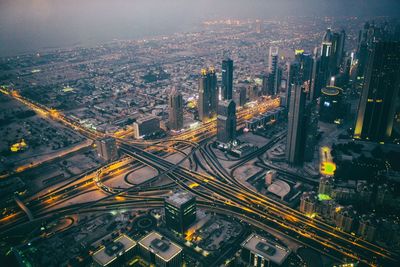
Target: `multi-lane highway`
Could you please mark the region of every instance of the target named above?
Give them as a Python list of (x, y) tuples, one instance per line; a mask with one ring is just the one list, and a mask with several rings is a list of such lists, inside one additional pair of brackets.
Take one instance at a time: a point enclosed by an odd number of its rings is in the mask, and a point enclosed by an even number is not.
[[(109, 175), (113, 175), (113, 166), (117, 170), (131, 170), (132, 166), (147, 165), (158, 170), (159, 174), (154, 179), (166, 175), (180, 187), (192, 192), (198, 196), (200, 201), (205, 201), (216, 207), (223, 212), (240, 214), (260, 227), (264, 225), (273, 228), (302, 242), (307, 245), (332, 256), (340, 260), (346, 258), (356, 260), (369, 265), (381, 264), (391, 264), (398, 261), (398, 255), (378, 246), (339, 230), (318, 219), (311, 219), (300, 212), (250, 189), (236, 181), (221, 165), (209, 151), (198, 143), (216, 134), (216, 121), (211, 121), (196, 129), (190, 130), (172, 138), (157, 142), (135, 142), (117, 139), (118, 144), (123, 152), (131, 157), (127, 161), (137, 162), (133, 164), (116, 163), (107, 167), (81, 177), (77, 181), (25, 204), (30, 208), (34, 216), (45, 216), (61, 210), (67, 212), (95, 209), (107, 203), (122, 202), (117, 205), (129, 205), (133, 198), (137, 198), (141, 201), (160, 201), (162, 198), (149, 195), (141, 196), (136, 195), (140, 190), (148, 190), (144, 187), (139, 189), (134, 187), (118, 190), (101, 186)], [(96, 139), (104, 136), (104, 134), (87, 129), (56, 111), (31, 102), (14, 92), (9, 95), (24, 103), (43, 115), (60, 122), (70, 127), (92, 139)], [(101, 189), (107, 196), (98, 200), (59, 209), (51, 209), (56, 203), (60, 203), (80, 194)], [(239, 127), (249, 118), (279, 105), (279, 99), (266, 99), (252, 108), (239, 110), (237, 114)], [(182, 162), (192, 158), (197, 150), (210, 170), (214, 171), (214, 175), (205, 174), (180, 166)], [(177, 164), (173, 164), (161, 156), (159, 152), (169, 148), (173, 150), (188, 146), (193, 149)], [(0, 219), (1, 230), (27, 220), (21, 211), (7, 214)], [(237, 167), (265, 152), (270, 147), (284, 137), (283, 133), (259, 150), (238, 161), (233, 168)], [(124, 195), (123, 200), (117, 200), (116, 196)]]

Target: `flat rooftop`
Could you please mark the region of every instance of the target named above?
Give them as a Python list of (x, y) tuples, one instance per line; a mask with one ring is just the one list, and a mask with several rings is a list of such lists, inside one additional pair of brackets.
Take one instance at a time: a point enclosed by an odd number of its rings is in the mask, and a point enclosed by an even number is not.
[(182, 191), (180, 192), (175, 193), (166, 199), (165, 201), (170, 204), (176, 207), (181, 207), (181, 206), (194, 198), (194, 196), (188, 192)]
[(274, 263), (279, 265), (283, 264), (283, 263), (290, 253), (290, 250), (287, 250), (280, 246), (266, 240), (266, 239), (254, 234), (252, 234), (242, 243), (242, 247), (246, 248), (255, 254), (259, 255), (268, 260)]
[(121, 255), (135, 247), (137, 244), (136, 242), (124, 234), (114, 239), (111, 243), (106, 245), (107, 246), (103, 246), (93, 254), (93, 260), (97, 262), (99, 264), (103, 266), (107, 266)]
[(168, 262), (176, 256), (182, 251), (182, 248), (177, 245), (164, 237), (160, 234), (154, 231), (153, 231), (139, 241), (139, 245), (145, 248), (153, 253), (162, 259), (166, 262)]

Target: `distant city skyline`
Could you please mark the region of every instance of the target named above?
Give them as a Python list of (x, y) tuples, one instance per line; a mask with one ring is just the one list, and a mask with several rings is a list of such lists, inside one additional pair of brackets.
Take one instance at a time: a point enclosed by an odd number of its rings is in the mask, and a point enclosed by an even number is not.
[(395, 11), (400, 10), (400, 2), (393, 0), (374, 1), (370, 0), (331, 1), (309, 0), (296, 1), (286, 0), (282, 1), (274, 0), (253, 0), (249, 1), (239, 0), (198, 1), (188, 0), (172, 0), (168, 1), (152, 0), (148, 1), (140, 0), (133, 1), (125, 0), (108, 1), (104, 0), (89, 0), (81, 1), (75, 0), (63, 1), (57, 0), (53, 1), (47, 0), (26, 1), (20, 0), (13, 1), (3, 0), (0, 4), (0, 57), (39, 51), (48, 48), (57, 48), (77, 45), (90, 46), (118, 39), (128, 39), (147, 38), (155, 35), (170, 34), (176, 32), (192, 31), (198, 27), (202, 21), (209, 19), (242, 19), (246, 18), (261, 19), (281, 18), (285, 16), (344, 16), (348, 15), (373, 17), (380, 16), (399, 16)]

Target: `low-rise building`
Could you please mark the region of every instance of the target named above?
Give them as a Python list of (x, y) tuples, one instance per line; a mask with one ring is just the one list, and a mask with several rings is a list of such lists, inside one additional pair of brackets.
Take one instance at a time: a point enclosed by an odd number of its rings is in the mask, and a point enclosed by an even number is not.
[(95, 266), (105, 266), (109, 267), (114, 266), (121, 266), (125, 261), (129, 259), (129, 257), (133, 257), (136, 251), (136, 247), (137, 243), (126, 235), (123, 234), (110, 242), (105, 244), (92, 255), (93, 261)]
[(241, 254), (241, 258), (247, 265), (252, 266), (262, 266), (267, 267), (282, 266), (289, 255), (291, 250), (286, 249), (281, 246), (274, 243), (262, 237), (255, 234), (251, 234), (241, 245), (242, 249)]
[(152, 264), (158, 267), (181, 267), (182, 263), (182, 248), (176, 244), (167, 239), (157, 232), (153, 231), (141, 239), (138, 244), (140, 249), (141, 254), (145, 260)]

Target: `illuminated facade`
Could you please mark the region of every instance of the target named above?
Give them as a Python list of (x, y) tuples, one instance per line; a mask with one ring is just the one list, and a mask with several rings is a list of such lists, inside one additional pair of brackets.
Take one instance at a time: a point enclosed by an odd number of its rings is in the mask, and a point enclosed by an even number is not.
[(222, 61), (222, 96), (224, 100), (228, 100), (232, 99), (233, 85), (233, 63), (232, 59), (228, 58)]
[(211, 118), (216, 114), (217, 105), (218, 101), (217, 78), (215, 73), (215, 69), (211, 67), (208, 71), (206, 68), (201, 70), (201, 76), (199, 80), (199, 94), (198, 107), (199, 119), (204, 122), (208, 121)]
[(383, 142), (391, 139), (395, 117), (396, 105), (398, 98), (400, 83), (400, 71), (399, 67), (400, 63), (400, 42), (376, 42), (369, 55), (369, 60), (366, 67), (364, 84), (358, 109), (358, 113), (354, 133), (354, 138), (359, 139)]
[(275, 95), (278, 93), (279, 79), (278, 80), (279, 74), (278, 68), (279, 52), (279, 48), (277, 47), (270, 47), (269, 50), (268, 64), (269, 82), (269, 87), (268, 85), (270, 95)]
[(188, 192), (178, 192), (166, 199), (164, 203), (165, 213), (165, 219), (167, 227), (180, 233), (184, 233), (196, 219), (196, 198)]

